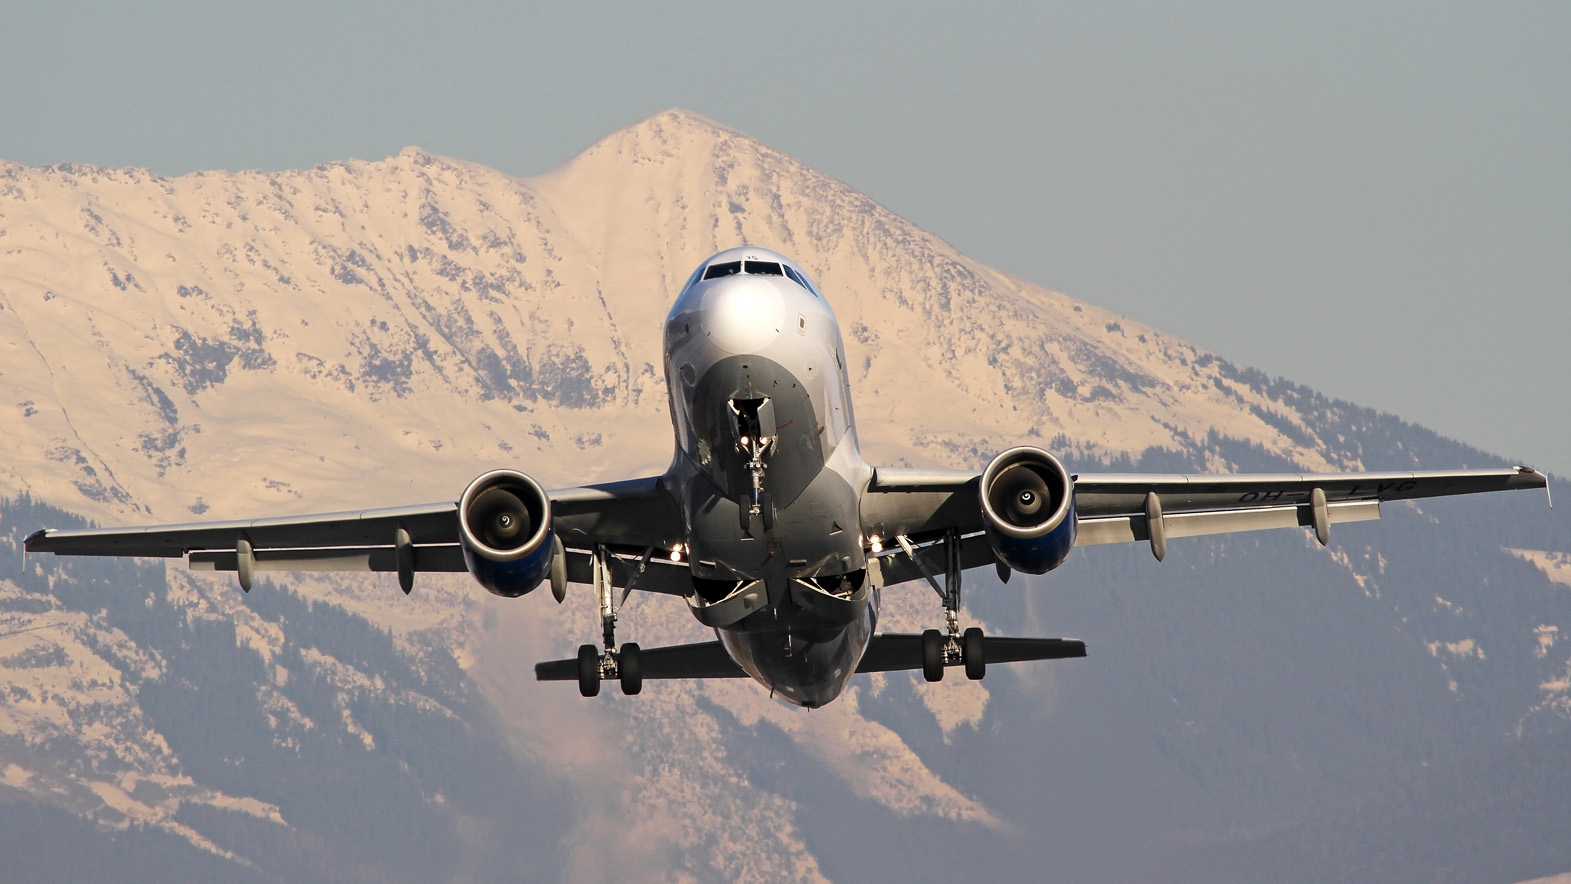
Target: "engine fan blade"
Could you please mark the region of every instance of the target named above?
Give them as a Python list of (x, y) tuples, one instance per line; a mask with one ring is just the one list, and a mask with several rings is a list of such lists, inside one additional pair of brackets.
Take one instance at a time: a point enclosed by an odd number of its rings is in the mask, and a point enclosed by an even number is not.
[(989, 502), (994, 511), (1013, 525), (1022, 528), (1029, 528), (1041, 521), (1038, 517), (1049, 506), (1051, 493), (1046, 478), (1026, 464), (1018, 463), (1003, 470), (994, 481), (989, 493)]
[(496, 487), (485, 491), (476, 498), (471, 506), (469, 516), (471, 527), (485, 544), (493, 549), (506, 550), (516, 547), (531, 536), (532, 528), (530, 516), (522, 499), (512, 492), (504, 488)]

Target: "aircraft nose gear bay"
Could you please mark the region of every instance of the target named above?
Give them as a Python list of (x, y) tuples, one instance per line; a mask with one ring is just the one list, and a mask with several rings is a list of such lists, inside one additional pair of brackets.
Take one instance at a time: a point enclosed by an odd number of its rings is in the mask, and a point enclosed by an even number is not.
[[(468, 572), (489, 592), (513, 599), (548, 584), (557, 603), (592, 597), (600, 619), (600, 642), (582, 644), (575, 658), (538, 663), (535, 676), (545, 681), (576, 681), (583, 696), (594, 697), (608, 680), (635, 696), (649, 679), (751, 677), (785, 702), (812, 708), (834, 701), (857, 672), (914, 670), (937, 682), (953, 667), (978, 680), (997, 664), (1086, 656), (1085, 643), (1069, 638), (995, 638), (961, 622), (962, 577), (968, 569), (993, 568), (1006, 585), (1014, 571), (1043, 575), (1064, 563), (1075, 547), (1144, 541), (1160, 562), (1171, 539), (1287, 526), (1309, 529), (1323, 546), (1337, 524), (1377, 519), (1386, 501), (1548, 486), (1544, 476), (1531, 468), (1340, 474), (1173, 475), (1071, 474), (1052, 453), (1032, 446), (998, 452), (980, 472), (879, 467), (866, 463), (858, 449), (841, 329), (817, 283), (789, 257), (768, 250), (742, 246), (719, 252), (694, 269), (665, 319), (662, 353), (675, 445), (672, 462), (661, 475), (547, 490), (524, 471), (485, 470), (452, 501), (335, 513), (127, 528), (37, 531), (26, 540), (27, 551), (72, 555), (184, 557), (191, 569), (234, 572), (243, 591), (266, 571), (358, 570), (395, 573), (401, 590), (411, 592), (419, 572)], [(673, 647), (617, 644), (618, 613), (634, 590), (679, 597), (717, 640)], [(925, 591), (936, 593), (935, 627), (915, 635), (877, 633), (879, 606), (884, 591)]]

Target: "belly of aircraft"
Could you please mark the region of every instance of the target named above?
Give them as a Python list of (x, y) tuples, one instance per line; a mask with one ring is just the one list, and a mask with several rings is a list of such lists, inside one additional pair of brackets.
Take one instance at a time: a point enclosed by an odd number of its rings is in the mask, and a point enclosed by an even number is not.
[(727, 651), (748, 674), (771, 690), (774, 695), (796, 705), (813, 708), (825, 705), (840, 694), (854, 673), (873, 633), (877, 617), (876, 605), (867, 605), (856, 620), (838, 629), (800, 633), (787, 629), (764, 631), (736, 631), (717, 629), (717, 635)]

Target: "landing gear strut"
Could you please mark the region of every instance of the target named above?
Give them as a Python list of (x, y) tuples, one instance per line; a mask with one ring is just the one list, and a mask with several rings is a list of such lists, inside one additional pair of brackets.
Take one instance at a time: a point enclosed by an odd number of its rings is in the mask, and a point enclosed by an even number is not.
[(585, 697), (594, 697), (599, 695), (602, 680), (618, 680), (624, 694), (633, 695), (640, 693), (642, 685), (641, 655), (639, 645), (632, 643), (623, 644), (619, 652), (616, 648), (615, 625), (619, 606), (615, 602), (609, 564), (609, 554), (604, 546), (596, 546), (592, 554), (592, 577), (602, 629), (603, 653), (592, 644), (581, 645), (578, 651), (578, 678), (581, 695)]
[(763, 457), (772, 451), (776, 440), (771, 437), (752, 437), (742, 436), (738, 446), (748, 458), (746, 466), (751, 478), (751, 494), (740, 503), (744, 531), (751, 533), (755, 519), (761, 521), (764, 531), (768, 532), (774, 530), (775, 510), (771, 494), (763, 490), (763, 481), (767, 466)]
[(777, 446), (777, 432), (775, 424), (773, 404), (768, 397), (749, 399), (734, 398), (728, 401), (734, 417), (738, 453), (745, 459), (744, 467), (750, 475), (751, 491), (737, 500), (742, 531), (751, 535), (756, 524), (761, 522), (765, 533), (773, 531), (776, 513), (771, 495), (764, 490), (764, 478), (767, 467), (765, 456), (771, 454)]
[(942, 588), (922, 563), (908, 539), (902, 536), (896, 540), (918, 565), (941, 599), (945, 614), (946, 634), (934, 629), (925, 630), (922, 636), (922, 670), (925, 681), (934, 682), (943, 680), (944, 667), (961, 663), (969, 680), (981, 680), (985, 674), (984, 632), (978, 627), (967, 628), (962, 635), (959, 625), (958, 611), (961, 603), (962, 570), (960, 556), (961, 549), (959, 531), (950, 530), (944, 540), (945, 562), (944, 582)]

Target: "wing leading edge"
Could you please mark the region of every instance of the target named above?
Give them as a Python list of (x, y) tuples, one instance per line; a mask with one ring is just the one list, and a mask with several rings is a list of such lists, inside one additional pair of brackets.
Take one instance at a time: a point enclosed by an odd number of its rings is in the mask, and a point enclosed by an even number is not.
[[(1200, 475), (1092, 474), (1075, 477), (1076, 546), (1141, 541), (1150, 543), (1157, 558), (1163, 558), (1167, 538), (1300, 526), (1313, 528), (1322, 543), (1327, 542), (1331, 524), (1379, 519), (1381, 502), (1547, 487), (1547, 477), (1532, 468), (1519, 466), (1508, 469), (1377, 473)], [(978, 474), (960, 471), (877, 468), (863, 505), (863, 527), (870, 537), (928, 542), (914, 557), (904, 550), (892, 550), (879, 557), (885, 585), (928, 576), (945, 560), (940, 547), (952, 533), (961, 535), (961, 565), (967, 569), (995, 564), (984, 536)]]

